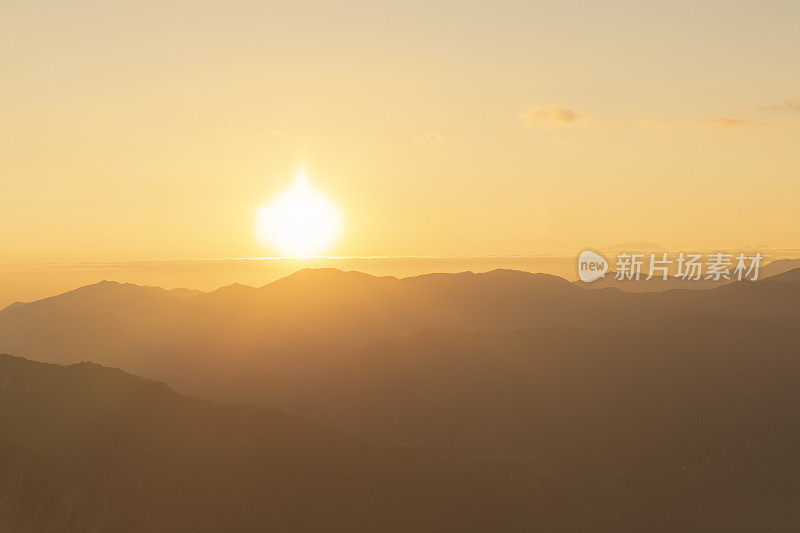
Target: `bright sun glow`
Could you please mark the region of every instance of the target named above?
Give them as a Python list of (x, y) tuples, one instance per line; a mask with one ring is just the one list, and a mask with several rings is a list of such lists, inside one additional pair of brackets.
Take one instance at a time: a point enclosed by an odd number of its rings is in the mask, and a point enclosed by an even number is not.
[(283, 254), (294, 257), (306, 257), (319, 254), (329, 248), (341, 234), (342, 218), (338, 209), (325, 195), (311, 187), (305, 175), (301, 171), (292, 187), (275, 198), (270, 205), (260, 208), (257, 213), (257, 231), (260, 242), (273, 247)]

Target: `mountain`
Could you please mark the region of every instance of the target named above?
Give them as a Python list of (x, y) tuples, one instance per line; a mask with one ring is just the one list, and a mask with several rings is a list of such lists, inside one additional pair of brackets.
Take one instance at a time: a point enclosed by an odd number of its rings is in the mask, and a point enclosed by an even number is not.
[(434, 274), (401, 279), (324, 269), (302, 271), (262, 287), (230, 286), (208, 293), (178, 292), (105, 282), (36, 302), (12, 306), (0, 312), (0, 350), (51, 362), (95, 361), (166, 382), (184, 392), (221, 399), (245, 400), (252, 389), (264, 389), (263, 380), (252, 376), (268, 376), (272, 388), (292, 387), (298, 376), (315, 373), (336, 355), (384, 339), (433, 330), (498, 331), (550, 327), (618, 328), (633, 324), (645, 324), (687, 314), (744, 317), (789, 322), (800, 318), (800, 283), (783, 283), (771, 279), (732, 283), (709, 290), (679, 290), (633, 294), (612, 288), (591, 290), (551, 275), (502, 270), (484, 273)]
[[(800, 417), (784, 411), (800, 396), (800, 359), (795, 352), (800, 334), (794, 327), (732, 317), (706, 318), (690, 315), (648, 327), (596, 330), (577, 328), (553, 328), (507, 332), (426, 332), (409, 337), (385, 340), (349, 353), (317, 379), (303, 384), (295, 399), (312, 416), (332, 419), (353, 433), (370, 429), (386, 440), (421, 443), (432, 446), (465, 448), (471, 453), (535, 453), (541, 457), (545, 448), (560, 454), (573, 447), (585, 458), (600, 440), (623, 442), (636, 437), (636, 445), (656, 449), (668, 446), (679, 427), (700, 426), (709, 438), (715, 430), (730, 433), (713, 444), (721, 451), (731, 437), (759, 439), (757, 431), (780, 419), (785, 430), (800, 431)], [(565, 439), (577, 439), (566, 447)], [(688, 420), (678, 415), (692, 413)]]
[[(0, 506), (18, 510), (12, 525), (59, 529), (31, 522), (30, 509), (54, 509), (55, 517), (74, 516), (81, 530), (110, 515), (122, 529), (139, 516), (156, 516), (160, 522), (183, 527), (192, 516), (212, 525), (242, 517), (235, 530), (266, 522), (293, 531), (299, 513), (302, 529), (392, 529), (374, 521), (390, 515), (399, 530), (424, 529), (409, 517), (421, 515), (432, 529), (520, 530), (565, 531), (791, 531), (800, 529), (800, 459), (800, 417), (794, 408), (800, 400), (799, 270), (755, 282), (738, 282), (707, 290), (680, 290), (634, 294), (610, 288), (591, 291), (557, 277), (510, 271), (430, 275), (401, 279), (330, 270), (308, 270), (259, 288), (230, 286), (211, 293), (185, 294), (107, 283), (0, 312), (0, 348), (26, 346), (44, 359), (67, 361), (90, 359), (162, 379), (180, 390), (281, 409), (226, 406), (182, 397), (165, 387), (96, 365), (50, 366), (6, 358), (0, 366), (0, 444), (11, 469), (0, 473)], [(32, 386), (10, 386), (2, 371), (16, 365)], [(263, 482), (268, 478), (293, 488), (286, 494)], [(337, 519), (323, 524), (313, 508)], [(352, 507), (369, 493), (367, 510)], [(451, 495), (457, 502), (436, 500), (439, 493)], [(254, 472), (244, 482), (233, 473)], [(172, 484), (152, 486), (161, 477)]]
[(769, 281), (774, 281), (786, 283), (793, 283), (800, 282), (800, 268), (796, 268), (794, 269), (785, 271), (774, 275), (769, 277)]
[(794, 270), (800, 269), (800, 259), (780, 259), (771, 262), (763, 266), (759, 277), (764, 278), (775, 276)]
[(800, 402), (800, 335), (795, 326), (777, 326), (765, 321), (728, 317), (701, 317), (689, 315), (649, 327), (602, 330), (555, 328), (509, 332), (430, 332), (381, 342), (353, 352), (296, 389), (293, 397), (280, 393), (287, 407), (360, 435), (505, 461), (522, 471), (533, 471), (543, 492), (571, 494), (579, 508), (568, 511), (594, 525), (587, 530), (600, 531), (614, 524), (622, 531), (788, 531), (800, 528), (796, 501), (800, 500), (800, 416), (794, 406)]
[(277, 396), (303, 418), (270, 409), (214, 403), (179, 395), (164, 385), (91, 363), (61, 366), (4, 356), (0, 360), (0, 523), (3, 530), (194, 531), (201, 530), (496, 531), (792, 531), (800, 527), (800, 460), (796, 452), (800, 444), (800, 360), (796, 353), (800, 332), (753, 319), (686, 316), (652, 328), (609, 330), (553, 328), (507, 332), (429, 332), (375, 343), (339, 356)]
[[(545, 322), (587, 297), (588, 292), (558, 277), (510, 271), (432, 275), (401, 279), (327, 269), (303, 271), (260, 288), (230, 286), (208, 293), (169, 297), (169, 292), (107, 282), (85, 287), (59, 296), (8, 308), (0, 312), (0, 350), (53, 362), (75, 362), (85, 359), (116, 366), (204, 394), (209, 392), (202, 383), (204, 375), (216, 383), (227, 374), (248, 374), (254, 364), (266, 363), (276, 370), (283, 365), (297, 365), (297, 353), (336, 349), (431, 328), (503, 329)], [(197, 383), (186, 383), (186, 368), (192, 366)]]
[(514, 491), (521, 483), (476, 463), (470, 464), (417, 450), (360, 441), (275, 410), (210, 402), (179, 395), (164, 385), (91, 363), (63, 366), (44, 364), (5, 355), (0, 358), (0, 528), (4, 531), (391, 531), (494, 530), (534, 523), (534, 503), (520, 507)]
[(730, 283), (730, 280), (723, 279), (718, 281), (706, 280), (685, 280), (677, 277), (669, 276), (665, 279), (657, 276), (647, 281), (647, 274), (643, 273), (640, 279), (616, 279), (617, 272), (612, 271), (608, 271), (604, 277), (595, 281), (588, 283), (575, 282), (589, 289), (594, 289), (615, 288), (625, 292), (663, 292), (669, 290), (683, 289), (686, 290), (700, 290), (709, 289)]

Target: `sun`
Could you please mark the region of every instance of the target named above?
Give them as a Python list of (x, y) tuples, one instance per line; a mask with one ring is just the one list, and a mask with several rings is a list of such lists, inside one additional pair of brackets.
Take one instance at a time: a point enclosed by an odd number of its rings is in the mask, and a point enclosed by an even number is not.
[(321, 192), (311, 187), (305, 174), (300, 172), (291, 188), (278, 195), (270, 204), (258, 209), (256, 218), (257, 234), (260, 242), (275, 249), (282, 254), (292, 257), (310, 257), (324, 252), (339, 238), (342, 228), (342, 216), (336, 206)]

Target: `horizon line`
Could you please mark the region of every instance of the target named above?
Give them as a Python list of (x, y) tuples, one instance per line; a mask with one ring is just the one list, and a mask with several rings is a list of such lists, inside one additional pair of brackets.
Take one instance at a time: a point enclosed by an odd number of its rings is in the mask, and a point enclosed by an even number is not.
[[(326, 260), (402, 260), (407, 259), (414, 260), (419, 259), (432, 260), (507, 259), (560, 258), (567, 258), (578, 257), (581, 250), (592, 249), (607, 253), (612, 253), (616, 250), (607, 250), (608, 247), (587, 247), (580, 250), (549, 250), (536, 253), (519, 254), (515, 253), (506, 254), (432, 255), (350, 255), (336, 256), (332, 255), (310, 256), (272, 256), (250, 257), (187, 258), (169, 259), (137, 259), (102, 261), (52, 261), (30, 262), (0, 262), (4, 266), (81, 266), (114, 265), (145, 263), (215, 262), (234, 261), (303, 261)], [(800, 258), (800, 248), (762, 248), (760, 252), (773, 254), (782, 253), (790, 255), (785, 257), (772, 257), (771, 260)], [(753, 247), (746, 247), (751, 249), (737, 248), (687, 248), (680, 251), (703, 252), (722, 252), (751, 251)], [(659, 247), (653, 253), (669, 251), (667, 247)], [(642, 251), (631, 247), (630, 251), (637, 252)]]

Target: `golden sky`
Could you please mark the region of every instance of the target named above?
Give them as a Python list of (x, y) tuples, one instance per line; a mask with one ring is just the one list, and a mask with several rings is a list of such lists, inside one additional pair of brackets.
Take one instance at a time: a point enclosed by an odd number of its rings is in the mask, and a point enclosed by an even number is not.
[(584, 249), (631, 241), (648, 241), (673, 248), (800, 247), (800, 2), (765, 2), (348, 2), (258, 1), (70, 2), (9, 0), (0, 5), (0, 66), (3, 76), (0, 118), (0, 263), (151, 260), (274, 256), (277, 252), (260, 244), (253, 228), (256, 210), (291, 185), (298, 168), (343, 211), (345, 231), (329, 255), (364, 256), (533, 254), (546, 250)]

